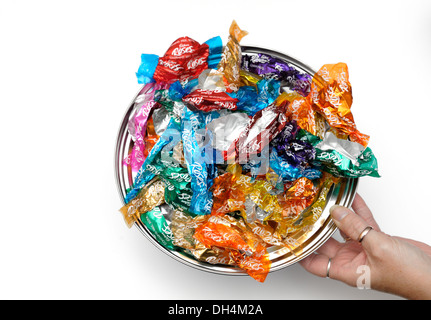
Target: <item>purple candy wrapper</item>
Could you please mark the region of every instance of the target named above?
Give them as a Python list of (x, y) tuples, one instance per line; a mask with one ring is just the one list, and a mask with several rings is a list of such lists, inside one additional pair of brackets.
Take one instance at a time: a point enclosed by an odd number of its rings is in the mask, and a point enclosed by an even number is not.
[(305, 141), (299, 140), (295, 140), (297, 134), (300, 128), (295, 120), (287, 123), (281, 132), (271, 141), (271, 145), (276, 149), (278, 154), (293, 167), (297, 167), (300, 166), (304, 167), (311, 161), (315, 159), (316, 152), (313, 146), (309, 143)]
[(302, 96), (306, 96), (309, 94), (311, 86), (311, 81), (312, 77), (308, 74), (302, 73), (287, 63), (279, 59), (265, 54), (259, 54), (255, 55), (242, 55), (242, 61), (241, 68), (246, 71), (251, 72), (268, 79), (275, 79), (284, 82), (283, 85), (287, 86), (292, 90), (299, 92)]

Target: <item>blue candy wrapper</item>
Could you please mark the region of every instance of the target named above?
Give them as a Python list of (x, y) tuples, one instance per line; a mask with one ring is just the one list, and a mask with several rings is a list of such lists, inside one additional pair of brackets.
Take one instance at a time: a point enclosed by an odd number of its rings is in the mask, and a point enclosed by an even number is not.
[(190, 210), (198, 215), (205, 215), (211, 213), (212, 203), (212, 192), (209, 191), (216, 174), (216, 167), (214, 161), (208, 162), (207, 156), (203, 149), (199, 147), (198, 135), (201, 138), (205, 136), (202, 132), (205, 128), (206, 124), (219, 117), (219, 113), (215, 111), (207, 113), (199, 111), (195, 111), (185, 108), (181, 131), (181, 135), (183, 143), (184, 156), (187, 164), (189, 173), (191, 176), (191, 188), (193, 192), (193, 196), (191, 200)]
[(153, 76), (159, 60), (159, 56), (152, 54), (142, 54), (141, 57), (141, 63), (139, 67), (138, 72), (136, 72), (137, 79), (139, 84), (146, 84), (152, 82), (154, 82)]
[(184, 96), (187, 95), (193, 91), (198, 84), (199, 83), (198, 78), (196, 78), (181, 84), (181, 82), (177, 81), (171, 84), (168, 91), (168, 95), (171, 100), (176, 101), (181, 101)]
[(276, 80), (272, 79), (262, 79), (257, 82), (257, 89), (253, 86), (242, 86), (235, 92), (229, 93), (230, 96), (239, 100), (237, 103), (237, 110), (244, 111), (250, 116), (252, 116), (259, 111), (265, 108), (272, 103), (273, 103), (280, 93), (280, 82)]
[(205, 42), (209, 47), (209, 55), (207, 61), (208, 64), (208, 68), (212, 69), (216, 69), (220, 61), (222, 56), (223, 46), (222, 40), (220, 36), (215, 36), (217, 37), (212, 38)]
[(302, 177), (305, 177), (311, 180), (313, 180), (321, 177), (322, 174), (320, 170), (310, 167), (306, 168), (300, 167), (295, 167), (291, 165), (280, 156), (278, 154), (276, 150), (273, 147), (270, 151), (270, 155), (269, 164), (273, 171), (282, 178), (284, 182), (294, 181), (295, 180)]
[(136, 197), (140, 190), (158, 173), (156, 168), (153, 164), (159, 159), (172, 159), (171, 154), (173, 149), (176, 144), (181, 140), (181, 136), (180, 127), (177, 121), (172, 117), (169, 123), (167, 128), (164, 132), (160, 138), (151, 150), (143, 165), (139, 170), (135, 178), (134, 182), (133, 187), (126, 196), (125, 201), (128, 204), (132, 199)]

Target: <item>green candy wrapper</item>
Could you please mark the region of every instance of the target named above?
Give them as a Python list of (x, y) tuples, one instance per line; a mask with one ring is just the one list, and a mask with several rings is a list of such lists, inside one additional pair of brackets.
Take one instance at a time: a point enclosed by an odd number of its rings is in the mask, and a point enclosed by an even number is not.
[(314, 146), (316, 151), (316, 157), (312, 164), (325, 171), (330, 173), (336, 177), (353, 178), (357, 178), (366, 176), (379, 177), (377, 160), (372, 151), (368, 146), (366, 149), (358, 143), (343, 139), (340, 139), (330, 132), (327, 132), (323, 140), (316, 136), (304, 130), (300, 130), (296, 138), (307, 142)]
[(175, 249), (173, 242), (174, 237), (172, 232), (160, 207), (157, 207), (152, 210), (148, 212), (141, 214), (140, 219), (159, 243), (163, 245), (165, 248), (173, 250)]
[(324, 170), (332, 174), (336, 177), (356, 178), (366, 176), (379, 177), (377, 160), (372, 151), (368, 146), (364, 151), (364, 147), (361, 144), (347, 140), (338, 138), (330, 132), (327, 132), (323, 140), (315, 145), (316, 151), (316, 156), (315, 160), (322, 165)]
[(368, 146), (357, 159), (357, 164), (354, 164), (353, 161), (335, 150), (329, 150), (323, 151), (317, 148), (316, 149), (316, 161), (322, 165), (322, 169), (332, 174), (337, 177), (357, 178), (365, 176), (379, 177), (377, 160), (374, 155), (371, 149)]
[(191, 177), (186, 168), (179, 166), (180, 167), (169, 166), (169, 164), (164, 164), (163, 161), (160, 161), (157, 167), (159, 171), (158, 175), (165, 184), (165, 202), (169, 204), (173, 208), (180, 211), (189, 213), (193, 215), (196, 215), (189, 211), (193, 192), (191, 188)]

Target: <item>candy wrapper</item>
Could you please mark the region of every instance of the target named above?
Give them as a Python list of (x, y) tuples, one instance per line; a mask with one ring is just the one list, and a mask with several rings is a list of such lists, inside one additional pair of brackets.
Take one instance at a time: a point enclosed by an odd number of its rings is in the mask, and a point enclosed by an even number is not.
[(195, 229), (194, 238), (207, 247), (221, 247), (229, 250), (233, 259), (239, 267), (243, 269), (251, 276), (258, 281), (263, 282), (269, 272), (271, 263), (266, 250), (266, 245), (261, 238), (248, 229), (244, 222), (233, 218), (229, 216), (218, 217), (218, 216), (208, 218), (210, 219)]
[(325, 65), (320, 69), (314, 77), (312, 82), (310, 95), (309, 97), (314, 109), (324, 116), (329, 125), (341, 134), (347, 134), (351, 141), (357, 142), (366, 147), (369, 140), (369, 136), (361, 133), (357, 129), (350, 109), (353, 101), (351, 85), (349, 81), (349, 72), (346, 64), (342, 63)]
[(186, 107), (182, 124), (182, 137), (184, 149), (184, 154), (188, 167), (188, 171), (191, 177), (191, 186), (193, 193), (190, 210), (196, 214), (202, 215), (211, 213), (212, 201), (212, 196), (209, 190), (212, 184), (212, 180), (215, 175), (215, 165), (212, 163), (207, 163), (202, 155), (202, 152), (199, 146), (196, 135), (198, 130), (205, 126), (205, 123), (212, 121), (212, 119), (219, 117), (219, 114), (214, 112), (209, 114), (205, 114), (199, 111), (194, 112), (187, 108)]
[(206, 112), (223, 109), (236, 110), (237, 108), (236, 104), (238, 99), (231, 97), (222, 91), (216, 90), (210, 90), (198, 89), (183, 98), (183, 101), (191, 106), (196, 109)]
[[(163, 167), (162, 154), (163, 154), (167, 163), (171, 159), (170, 155), (170, 151), (172, 151), (175, 145), (181, 141), (181, 137), (180, 128), (174, 118), (171, 118), (170, 122), (167, 128), (160, 138), (151, 150), (143, 165), (141, 167), (135, 177), (133, 187), (126, 196), (125, 201), (127, 204), (136, 196), (143, 187), (161, 171)], [(176, 166), (174, 161), (169, 164)]]
[(369, 137), (358, 131), (350, 109), (353, 101), (347, 66), (342, 63), (324, 66), (314, 75), (307, 74), (277, 56), (260, 53), (242, 53), (240, 42), (247, 32), (240, 29), (234, 20), (229, 30), (229, 38), (224, 48), (220, 37), (215, 37), (202, 44), (188, 37), (182, 37), (174, 41), (163, 56), (143, 54), (137, 75), (139, 83), (145, 84), (134, 103), (128, 125), (128, 131), (132, 139), (129, 155), (124, 161), (133, 177), (133, 183), (124, 200), (126, 204), (120, 211), (129, 227), (140, 220), (152, 236), (165, 248), (194, 258), (202, 263), (219, 264), (239, 268), (258, 281), (263, 282), (271, 268), (271, 257), (278, 249), (295, 255), (301, 252), (305, 237), (315, 231), (332, 190), (338, 190), (341, 179), (369, 176), (379, 177), (377, 161), (368, 145)]
[(293, 185), (283, 194), (278, 196), (279, 204), (284, 209), (282, 213), (284, 217), (290, 217), (288, 218), (296, 217), (308, 207), (311, 205), (318, 191), (318, 189), (311, 180), (305, 177), (301, 177), (295, 181)]
[(306, 168), (302, 167), (295, 167), (278, 155), (277, 151), (274, 149), (272, 149), (270, 155), (269, 163), (271, 168), (275, 173), (281, 177), (284, 182), (288, 182), (293, 181), (302, 177), (305, 177), (311, 180), (313, 180), (321, 177), (321, 170), (311, 167)]
[(229, 30), (229, 39), (224, 49), (221, 60), (218, 66), (218, 71), (223, 75), (227, 85), (228, 91), (237, 91), (241, 83), (241, 77), (240, 73), (242, 52), (239, 43), (243, 37), (249, 33), (247, 31), (241, 30), (234, 20)]
[(285, 239), (289, 236), (308, 227), (313, 225), (320, 217), (326, 205), (327, 196), (333, 185), (339, 181), (338, 179), (329, 174), (325, 173), (319, 182), (317, 188), (318, 192), (314, 193), (315, 197), (311, 202), (312, 204), (310, 205), (298, 215), (298, 214), (295, 210), (294, 213), (291, 217), (280, 217), (276, 220), (278, 223), (276, 231)]
[(156, 103), (154, 100), (154, 95), (156, 87), (155, 84), (148, 84), (143, 88), (135, 101), (134, 107), (131, 118), (128, 124), (128, 130), (134, 141), (134, 144), (131, 153), (124, 159), (124, 163), (131, 166), (132, 172), (137, 172), (145, 161), (147, 147), (146, 140), (154, 138), (147, 136), (147, 124), (148, 118), (151, 112), (155, 107)]
[(206, 127), (208, 135), (206, 139), (211, 140), (212, 146), (215, 149), (222, 151), (227, 151), (232, 144), (240, 135), (245, 129), (250, 122), (250, 118), (244, 113), (237, 112), (225, 115), (211, 121)]
[(337, 144), (333, 150), (330, 143), (338, 140), (335, 136), (328, 132), (327, 138), (316, 146), (316, 161), (327, 171), (338, 177), (345, 177), (356, 178), (364, 176), (368, 176), (379, 177), (377, 161), (371, 149), (368, 147), (358, 153), (362, 146), (357, 143), (344, 140), (340, 141), (344, 144)]
[(257, 112), (253, 117), (242, 133), (240, 135), (232, 144), (227, 153), (227, 159), (235, 159), (236, 162), (243, 163), (247, 163), (252, 156), (262, 152), (263, 150), (276, 135), (283, 129), (287, 122), (287, 119), (284, 113), (285, 111), (285, 106), (281, 105), (272, 104), (264, 109)]
[(164, 193), (165, 187), (162, 181), (161, 181), (156, 178), (145, 186), (146, 187), (142, 188), (135, 198), (122, 208), (120, 210), (128, 227), (131, 228), (133, 224), (137, 221), (142, 213), (146, 213), (164, 202)]
[(237, 91), (228, 95), (237, 99), (236, 106), (238, 110), (246, 112), (249, 116), (253, 116), (259, 111), (265, 108), (276, 100), (279, 95), (280, 87), (280, 82), (272, 79), (260, 79), (256, 84), (256, 86), (241, 86)]
[(165, 217), (164, 211), (170, 210), (159, 206), (161, 207), (156, 207), (152, 210), (141, 214), (140, 219), (155, 237), (157, 241), (167, 248), (171, 250), (175, 249), (173, 242), (174, 236)]
[(279, 81), (283, 81), (290, 89), (300, 93), (302, 96), (307, 96), (310, 91), (311, 79), (310, 75), (302, 73), (287, 63), (279, 59), (266, 54), (249, 55), (247, 54), (242, 56), (242, 69), (268, 79), (275, 79)]

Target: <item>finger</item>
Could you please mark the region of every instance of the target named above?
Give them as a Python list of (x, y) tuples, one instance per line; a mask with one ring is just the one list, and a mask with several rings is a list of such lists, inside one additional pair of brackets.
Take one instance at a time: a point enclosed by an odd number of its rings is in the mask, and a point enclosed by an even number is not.
[(320, 277), (324, 277), (324, 279), (327, 275), (327, 271), (329, 260), (330, 259), (326, 256), (321, 254), (314, 253), (299, 262), (304, 269), (313, 274)]
[(372, 226), (375, 230), (380, 231), (380, 228), (374, 218), (371, 211), (362, 197), (358, 194), (356, 194), (355, 198), (352, 204), (352, 208), (354, 212), (364, 219), (368, 224), (368, 225)]
[(333, 238), (329, 238), (319, 249), (316, 250), (317, 252), (330, 258), (333, 258), (339, 250), (342, 245), (338, 241)]
[(345, 233), (340, 230), (339, 229), (340, 234), (345, 241), (346, 242), (352, 240), (352, 239), (345, 234)]
[[(356, 214), (351, 210), (345, 207), (335, 205), (330, 208), (330, 212), (333, 219), (338, 228), (353, 240), (358, 241), (361, 234), (369, 225), (363, 218)], [(376, 241), (375, 234), (379, 232), (372, 230), (364, 237), (362, 244), (365, 250), (370, 249), (371, 245)]]

